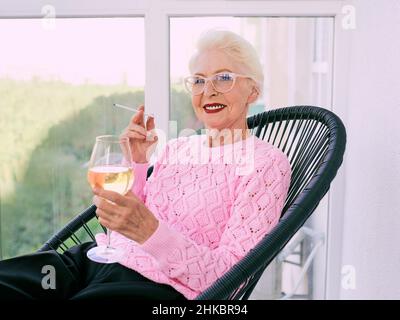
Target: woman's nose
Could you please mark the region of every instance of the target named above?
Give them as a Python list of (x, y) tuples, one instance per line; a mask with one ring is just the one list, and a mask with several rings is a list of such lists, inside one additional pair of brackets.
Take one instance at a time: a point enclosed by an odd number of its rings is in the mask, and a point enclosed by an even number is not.
[(217, 93), (211, 82), (211, 80), (207, 80), (205, 84), (204, 91), (203, 93), (206, 95), (210, 95), (215, 94)]

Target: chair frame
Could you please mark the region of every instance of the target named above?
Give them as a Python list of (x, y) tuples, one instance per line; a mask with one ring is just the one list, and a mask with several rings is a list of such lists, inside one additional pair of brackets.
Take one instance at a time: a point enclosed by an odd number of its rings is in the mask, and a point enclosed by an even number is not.
[[(283, 151), (288, 157), (292, 167), (292, 178), (288, 193), (279, 223), (242, 259), (195, 299), (199, 300), (248, 299), (265, 269), (301, 227), (314, 211), (327, 192), (342, 163), (346, 144), (346, 130), (340, 118), (330, 111), (316, 106), (292, 106), (268, 111), (247, 118), (248, 127), (254, 135), (268, 141)], [(78, 230), (84, 229), (93, 241), (94, 234), (88, 225), (89, 220), (96, 219), (96, 208), (93, 204), (85, 210), (54, 235), (41, 247), (38, 251), (53, 250), (67, 251), (66, 241), (70, 240), (79, 245), (81, 241), (76, 234)], [(148, 177), (152, 171), (152, 166), (148, 172)]]

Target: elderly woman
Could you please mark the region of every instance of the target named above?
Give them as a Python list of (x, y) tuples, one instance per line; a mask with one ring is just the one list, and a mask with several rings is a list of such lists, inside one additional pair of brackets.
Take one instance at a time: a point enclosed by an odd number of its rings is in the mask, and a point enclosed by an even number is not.
[[(92, 262), (84, 256), (95, 243), (87, 243), (73, 248), (60, 256), (52, 252), (42, 253), (42, 260), (33, 261), (38, 254), (11, 259), (0, 264), (0, 295), (8, 294), (18, 297), (49, 296), (48, 290), (39, 290), (40, 280), (30, 283), (30, 289), (19, 280), (11, 281), (6, 269), (16, 265), (18, 258), (20, 267), (27, 262), (20, 259), (25, 259), (36, 266), (53, 263), (62, 276), (52, 296), (77, 299), (105, 297), (155, 298), (164, 299), (195, 298), (249, 252), (278, 222), (288, 190), (291, 174), (289, 162), (282, 152), (270, 144), (249, 134), (246, 119), (249, 105), (258, 99), (263, 80), (260, 63), (253, 47), (244, 39), (230, 31), (210, 31), (200, 39), (197, 50), (190, 61), (190, 76), (185, 79), (186, 88), (191, 92), (193, 108), (198, 119), (204, 123), (206, 134), (183, 137), (169, 141), (157, 159), (151, 177), (146, 180), (149, 159), (157, 142), (157, 137), (151, 139), (147, 133), (155, 128), (155, 118), (150, 118), (144, 123), (144, 106), (134, 115), (122, 136), (129, 138), (134, 162), (135, 182), (130, 193), (123, 195), (101, 189), (95, 189), (93, 201), (97, 208), (96, 213), (102, 225), (113, 230), (111, 245), (123, 249), (125, 254), (117, 264), (106, 265)], [(105, 244), (105, 234), (97, 234), (96, 238), (97, 244)]]

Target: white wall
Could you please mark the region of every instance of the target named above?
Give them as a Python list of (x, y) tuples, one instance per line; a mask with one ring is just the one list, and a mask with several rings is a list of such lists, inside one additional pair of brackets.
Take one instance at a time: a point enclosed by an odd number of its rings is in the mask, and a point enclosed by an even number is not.
[(355, 266), (355, 289), (347, 289), (343, 285), (340, 294), (341, 299), (400, 299), (400, 116), (400, 0), (355, 0), (350, 3), (356, 7), (356, 29), (348, 31), (351, 35), (348, 111), (345, 121), (348, 135), (345, 176), (346, 188), (343, 234), (343, 247), (342, 264)]

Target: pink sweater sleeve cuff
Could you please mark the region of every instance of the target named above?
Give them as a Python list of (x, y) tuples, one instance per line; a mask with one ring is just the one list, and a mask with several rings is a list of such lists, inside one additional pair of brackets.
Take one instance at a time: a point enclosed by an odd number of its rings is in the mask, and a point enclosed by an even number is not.
[(141, 245), (141, 248), (147, 252), (152, 255), (161, 262), (168, 263), (168, 257), (172, 252), (173, 250), (180, 249), (185, 246), (186, 240), (177, 232), (169, 228), (163, 221), (159, 221), (158, 227), (151, 237)]

